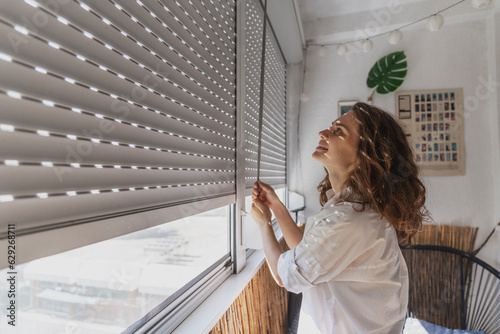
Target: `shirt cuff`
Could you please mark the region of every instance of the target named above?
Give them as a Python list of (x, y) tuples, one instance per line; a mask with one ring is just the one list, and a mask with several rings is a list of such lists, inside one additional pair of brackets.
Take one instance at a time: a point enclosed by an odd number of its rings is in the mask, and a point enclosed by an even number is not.
[(278, 274), (286, 290), (295, 293), (300, 293), (314, 286), (308, 280), (303, 277), (298, 268), (295, 262), (295, 249), (293, 249), (281, 254), (278, 260)]

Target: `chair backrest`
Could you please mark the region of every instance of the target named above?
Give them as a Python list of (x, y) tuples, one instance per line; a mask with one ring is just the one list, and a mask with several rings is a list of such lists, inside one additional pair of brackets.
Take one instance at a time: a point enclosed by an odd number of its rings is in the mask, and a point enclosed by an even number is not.
[(408, 316), (420, 319), (441, 326), (454, 329), (481, 330), (487, 333), (500, 333), (500, 273), (486, 263), (467, 253), (450, 247), (427, 245), (417, 245), (410, 247), (401, 247), (402, 251), (408, 266), (410, 285), (409, 292)]

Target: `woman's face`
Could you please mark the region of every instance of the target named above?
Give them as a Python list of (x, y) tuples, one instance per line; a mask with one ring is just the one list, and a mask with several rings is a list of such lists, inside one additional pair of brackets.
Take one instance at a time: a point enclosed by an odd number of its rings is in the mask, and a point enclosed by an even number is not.
[(359, 141), (359, 125), (354, 111), (351, 110), (333, 122), (331, 127), (320, 132), (319, 133), (320, 138), (318, 146), (312, 156), (316, 160), (322, 163), (329, 173), (334, 173), (338, 175), (345, 175), (353, 169), (358, 162), (358, 154), (357, 149)]

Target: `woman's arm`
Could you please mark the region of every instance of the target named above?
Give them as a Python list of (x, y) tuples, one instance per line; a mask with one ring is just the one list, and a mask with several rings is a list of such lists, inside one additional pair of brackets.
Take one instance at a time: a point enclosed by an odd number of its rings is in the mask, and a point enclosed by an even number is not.
[(287, 244), (290, 249), (295, 248), (299, 244), (303, 237), (303, 232), (296, 224), (290, 215), (284, 204), (281, 201), (271, 208), (277, 220)]
[(269, 207), (274, 213), (282, 232), (286, 242), (289, 248), (292, 249), (296, 247), (302, 239), (303, 233), (293, 220), (285, 206), (279, 199), (275, 193), (273, 188), (269, 185), (260, 181), (254, 182), (254, 188), (252, 198), (254, 200), (258, 198), (261, 202)]
[(271, 223), (271, 218), (272, 216), (269, 207), (256, 198), (253, 202), (251, 210), (251, 214), (259, 228), (261, 234), (264, 252), (268, 265), (275, 280), (279, 286), (284, 286), (278, 274), (278, 260), (283, 251), (274, 233)]
[(281, 287), (283, 287), (283, 284), (278, 274), (278, 260), (283, 251), (280, 245), (275, 236), (274, 231), (271, 225), (267, 224), (260, 227), (259, 225), (260, 229), (262, 240), (264, 252), (268, 266), (277, 284)]

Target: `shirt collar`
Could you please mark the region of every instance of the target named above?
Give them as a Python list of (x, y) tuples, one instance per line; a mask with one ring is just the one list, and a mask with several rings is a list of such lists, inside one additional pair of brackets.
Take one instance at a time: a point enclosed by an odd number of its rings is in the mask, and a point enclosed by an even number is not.
[[(327, 197), (327, 201), (324, 205), (323, 207), (324, 207), (334, 201), (334, 199), (339, 197), (342, 192), (347, 192), (351, 191), (351, 188), (349, 187), (340, 192), (334, 193), (334, 191), (332, 188), (328, 189), (325, 193)], [(355, 194), (354, 199), (355, 201), (361, 200), (361, 195), (359, 194)]]
[(331, 188), (326, 191), (327, 200), (329, 200), (335, 195), (333, 189)]

